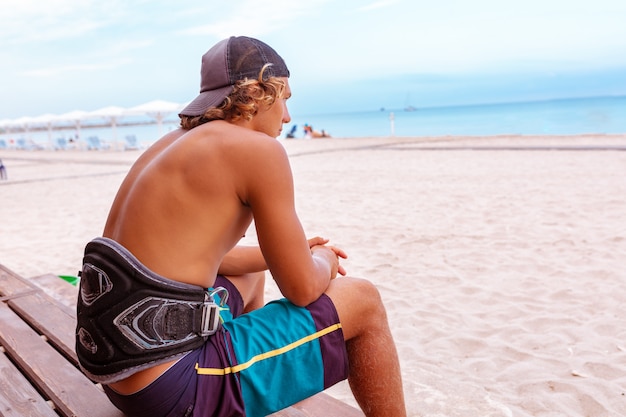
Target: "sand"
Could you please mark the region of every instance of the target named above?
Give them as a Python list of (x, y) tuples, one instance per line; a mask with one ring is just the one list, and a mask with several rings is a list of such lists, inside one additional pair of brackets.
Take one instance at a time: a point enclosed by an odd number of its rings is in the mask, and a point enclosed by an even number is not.
[[(297, 208), (308, 236), (323, 235), (350, 254), (344, 264), (349, 274), (370, 279), (378, 285), (386, 306), (401, 362), (407, 406), (411, 416), (626, 416), (626, 136), (586, 136), (564, 137), (367, 138), (282, 141), (290, 155), (296, 184)], [(48, 273), (74, 275), (79, 268), (84, 243), (100, 234), (111, 202), (124, 175), (140, 152), (0, 151), (10, 179), (0, 183), (0, 263), (28, 278)], [(346, 383), (329, 389), (330, 394), (355, 404)], [(278, 297), (276, 287), (267, 288), (268, 299)], [(254, 240), (254, 233), (247, 234), (247, 244)]]

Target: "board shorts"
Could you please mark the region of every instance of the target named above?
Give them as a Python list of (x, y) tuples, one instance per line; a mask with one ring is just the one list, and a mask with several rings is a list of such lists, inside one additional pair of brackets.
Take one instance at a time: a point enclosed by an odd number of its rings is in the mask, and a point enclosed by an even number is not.
[(266, 416), (311, 396), (347, 378), (348, 374), (348, 358), (341, 325), (333, 301), (324, 294), (316, 301), (305, 307), (299, 307), (284, 299), (270, 302), (262, 308), (243, 315), (243, 299), (234, 285), (226, 277), (218, 276), (214, 285), (225, 287), (229, 291), (228, 303), (220, 313), (223, 322), (220, 330), (209, 338), (205, 344), (182, 357), (157, 379), (139, 392), (124, 396), (105, 386), (105, 391), (112, 402), (129, 417), (172, 417), (176, 416), (215, 417), (235, 416), (256, 417)]

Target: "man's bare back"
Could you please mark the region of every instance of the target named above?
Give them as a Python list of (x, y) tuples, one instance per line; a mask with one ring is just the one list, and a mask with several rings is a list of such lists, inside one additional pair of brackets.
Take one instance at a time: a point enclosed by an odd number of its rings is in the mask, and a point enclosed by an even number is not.
[[(241, 238), (249, 226), (252, 218), (251, 210), (240, 198), (239, 191), (243, 178), (243, 167), (232, 163), (232, 157), (240, 153), (239, 146), (252, 147), (255, 140), (247, 141), (255, 133), (224, 122), (214, 122), (189, 131), (179, 130), (170, 133), (145, 152), (133, 167), (121, 187), (112, 206), (103, 235), (115, 240), (130, 250), (142, 263), (155, 272), (174, 280), (207, 287), (213, 284), (223, 257)], [(218, 182), (215, 178), (225, 179)]]

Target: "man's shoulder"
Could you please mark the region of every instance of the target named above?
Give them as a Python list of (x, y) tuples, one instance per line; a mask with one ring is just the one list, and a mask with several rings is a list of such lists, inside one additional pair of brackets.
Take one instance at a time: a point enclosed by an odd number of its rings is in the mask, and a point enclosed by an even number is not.
[(265, 133), (225, 122), (225, 123), (218, 125), (218, 129), (211, 131), (211, 134), (218, 134), (224, 143), (234, 146), (240, 146), (244, 148), (253, 149), (259, 151), (265, 150), (270, 151), (279, 149), (283, 149), (282, 145), (274, 138), (271, 137)]
[(193, 136), (212, 137), (232, 140), (239, 139), (255, 139), (270, 138), (265, 134), (254, 130), (239, 126), (235, 124), (220, 120), (209, 122), (196, 127), (188, 131), (187, 132), (186, 136)]
[(220, 121), (215, 121), (204, 124), (188, 131), (183, 140), (188, 141), (193, 143), (192, 147), (195, 152), (204, 152), (202, 151), (224, 153), (230, 156), (238, 155), (244, 157), (248, 156), (253, 157), (262, 157), (267, 158), (273, 155), (280, 158), (286, 155), (286, 151), (280, 142), (264, 133), (226, 122)]

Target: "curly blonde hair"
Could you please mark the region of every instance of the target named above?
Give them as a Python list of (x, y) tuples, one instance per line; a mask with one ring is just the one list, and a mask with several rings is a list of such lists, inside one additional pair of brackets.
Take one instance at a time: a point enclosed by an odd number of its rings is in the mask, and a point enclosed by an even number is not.
[(236, 82), (232, 91), (219, 106), (209, 108), (202, 116), (188, 116), (180, 115), (180, 127), (186, 130), (188, 130), (213, 120), (225, 120), (230, 122), (234, 122), (243, 119), (249, 121), (257, 114), (259, 108), (271, 106), (283, 94), (286, 87), (285, 81), (278, 77), (270, 77), (266, 80), (263, 80), (263, 75), (265, 71), (271, 64), (265, 64), (260, 72), (257, 80), (245, 78)]

